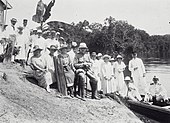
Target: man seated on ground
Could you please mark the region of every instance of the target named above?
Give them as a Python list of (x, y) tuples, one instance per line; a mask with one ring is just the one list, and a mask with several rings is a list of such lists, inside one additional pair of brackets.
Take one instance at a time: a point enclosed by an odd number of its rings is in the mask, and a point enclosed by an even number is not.
[(166, 90), (163, 86), (163, 85), (159, 83), (159, 78), (155, 76), (154, 76), (152, 80), (153, 80), (153, 83), (150, 84), (148, 91), (149, 101), (158, 102), (164, 102), (167, 98), (167, 94)]
[(134, 101), (142, 101), (142, 98), (139, 93), (137, 88), (134, 84), (132, 80), (131, 80), (129, 76), (126, 76), (124, 82), (125, 80), (125, 82), (127, 86), (127, 98), (128, 98)]

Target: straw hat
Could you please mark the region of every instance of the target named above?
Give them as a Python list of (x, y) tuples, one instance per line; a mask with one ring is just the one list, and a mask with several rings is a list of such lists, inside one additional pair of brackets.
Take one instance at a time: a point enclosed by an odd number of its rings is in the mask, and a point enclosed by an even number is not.
[(119, 55), (115, 58), (119, 59), (123, 59), (124, 58), (120, 55)]
[(130, 81), (131, 80), (129, 76), (126, 76), (124, 80), (126, 81)]
[(38, 50), (42, 51), (43, 49), (38, 46), (40, 45), (35, 45), (33, 48), (33, 52), (37, 51)]
[(111, 58), (110, 61), (115, 61), (115, 59), (113, 58)]
[(104, 55), (103, 58), (103, 59), (108, 58), (108, 59), (112, 58), (108, 55)]
[(79, 48), (80, 49), (87, 49), (88, 48), (86, 44), (87, 43), (80, 43)]
[(56, 32), (56, 35), (60, 35), (60, 32)]
[(37, 30), (37, 33), (42, 33), (42, 30)]
[(57, 50), (57, 46), (53, 45), (49, 46), (51, 47), (47, 47), (48, 50), (55, 50), (56, 51)]
[(98, 53), (98, 55), (96, 56), (101, 57), (102, 55), (102, 53)]
[(60, 48), (60, 50), (65, 49), (67, 49), (69, 47), (65, 44), (63, 44)]

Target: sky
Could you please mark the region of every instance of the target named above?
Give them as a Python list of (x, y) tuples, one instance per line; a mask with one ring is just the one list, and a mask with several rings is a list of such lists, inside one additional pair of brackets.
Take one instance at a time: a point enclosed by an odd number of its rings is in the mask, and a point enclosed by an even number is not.
[[(170, 23), (169, 25), (170, 17), (170, 0), (56, 0), (56, 2), (51, 12), (51, 16), (47, 21), (55, 20), (64, 22), (69, 23), (73, 22), (77, 23), (86, 19), (87, 20), (91, 23), (92, 23), (96, 22), (104, 24), (104, 19), (110, 16), (114, 17), (117, 20), (123, 20), (128, 21), (128, 23), (132, 25), (136, 28), (144, 30), (151, 35), (159, 35), (170, 34)], [(37, 24), (31, 20), (33, 15), (35, 14), (37, 2), (40, 0), (8, 0), (8, 2), (12, 5), (12, 9), (8, 11), (7, 16), (7, 24), (9, 24), (10, 18), (15, 17), (18, 21), (17, 25), (22, 25), (22, 19), (26, 17), (29, 21), (29, 26), (33, 28), (37, 26)], [(43, 0), (44, 3), (48, 4), (51, 0)]]

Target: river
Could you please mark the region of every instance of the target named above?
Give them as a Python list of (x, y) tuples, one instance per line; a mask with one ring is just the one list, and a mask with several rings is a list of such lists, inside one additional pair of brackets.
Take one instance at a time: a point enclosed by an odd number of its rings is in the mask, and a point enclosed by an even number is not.
[(154, 76), (156, 75), (158, 78), (159, 76), (159, 82), (164, 86), (167, 91), (168, 96), (170, 97), (170, 62), (168, 61), (151, 61), (153, 62), (148, 62), (145, 64), (146, 70), (146, 80), (148, 84), (152, 82), (153, 75)]

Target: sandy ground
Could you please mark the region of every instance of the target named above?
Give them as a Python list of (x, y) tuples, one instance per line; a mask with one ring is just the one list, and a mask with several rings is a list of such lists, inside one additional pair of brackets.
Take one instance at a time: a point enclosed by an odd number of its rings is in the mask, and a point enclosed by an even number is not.
[[(27, 81), (24, 76), (21, 67), (17, 65), (12, 65), (10, 64), (6, 65), (0, 64), (0, 123), (141, 123), (141, 121), (128, 109), (123, 105), (120, 104), (113, 100), (107, 98), (99, 100), (94, 100), (88, 99), (85, 101), (75, 98), (66, 98), (62, 97), (62, 98), (57, 97), (57, 93), (54, 89), (52, 93), (48, 93), (42, 88), (38, 86)], [(7, 73), (7, 80), (2, 79), (2, 73)]]

